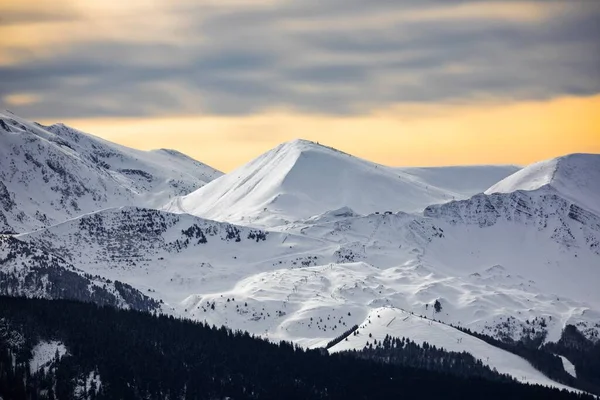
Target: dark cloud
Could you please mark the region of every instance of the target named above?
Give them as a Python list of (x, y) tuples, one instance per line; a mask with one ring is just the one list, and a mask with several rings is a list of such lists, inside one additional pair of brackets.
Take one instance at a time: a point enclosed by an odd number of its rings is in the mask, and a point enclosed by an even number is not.
[(41, 23), (68, 22), (77, 20), (78, 15), (71, 10), (55, 8), (56, 9), (43, 9), (35, 10), (37, 9), (25, 10), (5, 10), (0, 13), (0, 26), (16, 25), (20, 24)]
[[(304, 0), (253, 8), (213, 10), (191, 4), (173, 9), (174, 17), (179, 18), (187, 39), (171, 44), (163, 43), (105, 40), (72, 43), (52, 56), (0, 68), (0, 97), (15, 93), (33, 93), (39, 96), (40, 102), (19, 106), (19, 112), (39, 118), (63, 118), (105, 116), (140, 116), (175, 113), (245, 114), (273, 108), (286, 108), (319, 113), (360, 113), (399, 102), (426, 102), (467, 101), (481, 97), (523, 100), (545, 99), (565, 95), (588, 95), (600, 92), (600, 23), (600, 9), (591, 2), (573, 2), (563, 10), (539, 19), (475, 17), (471, 14), (447, 17), (437, 11), (439, 7), (450, 7), (447, 1), (404, 2), (399, 6), (397, 1), (332, 0), (328, 1)], [(451, 2), (455, 5), (484, 4), (488, 2)], [(507, 0), (506, 7), (519, 7), (520, 2)], [(11, 104), (1, 103), (0, 107), (11, 108)], [(432, 18), (420, 18), (430, 12)]]

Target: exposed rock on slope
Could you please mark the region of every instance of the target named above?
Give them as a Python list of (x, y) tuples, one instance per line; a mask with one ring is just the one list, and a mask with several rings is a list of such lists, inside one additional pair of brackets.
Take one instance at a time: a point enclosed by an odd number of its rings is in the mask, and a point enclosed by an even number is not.
[(14, 296), (20, 296), (53, 299), (70, 299), (123, 308), (128, 308), (145, 311), (152, 311), (160, 309), (160, 302), (143, 294), (129, 285), (118, 281), (112, 281), (100, 276), (88, 274), (74, 267), (63, 259), (53, 254), (10, 236), (0, 235), (0, 294)]
[(148, 152), (131, 149), (111, 143), (60, 124), (47, 127), (25, 120), (7, 112), (0, 115), (0, 232), (9, 233), (30, 231), (86, 213), (109, 207), (128, 205), (158, 206), (174, 196), (187, 194), (222, 174), (221, 173), (180, 153), (164, 150)]

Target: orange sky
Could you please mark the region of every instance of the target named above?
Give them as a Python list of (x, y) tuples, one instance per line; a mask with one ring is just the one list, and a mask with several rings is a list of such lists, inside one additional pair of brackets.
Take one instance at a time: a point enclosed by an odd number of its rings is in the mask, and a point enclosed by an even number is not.
[(282, 142), (296, 138), (303, 138), (321, 142), (358, 156), (384, 164), (398, 166), (430, 166), (468, 164), (525, 164), (573, 152), (600, 152), (600, 95), (590, 97), (565, 97), (547, 101), (498, 104), (481, 103), (476, 105), (434, 105), (404, 104), (361, 116), (336, 116), (300, 114), (276, 110), (249, 116), (227, 117), (205, 116), (183, 116), (164, 118), (126, 119), (81, 119), (64, 121), (69, 125), (121, 144), (142, 149), (173, 148), (224, 171), (229, 171)]

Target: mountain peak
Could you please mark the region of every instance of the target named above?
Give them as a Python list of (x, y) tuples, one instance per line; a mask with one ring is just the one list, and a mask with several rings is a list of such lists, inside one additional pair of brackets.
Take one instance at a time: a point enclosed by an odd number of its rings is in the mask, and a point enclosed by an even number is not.
[(297, 138), (284, 143), (281, 145), (295, 147), (314, 146), (318, 146), (320, 145), (316, 142), (305, 139), (299, 138)]
[(439, 188), (427, 185), (411, 176), (388, 167), (364, 160), (327, 146), (303, 139), (296, 139), (282, 144), (267, 152), (243, 166), (188, 195), (169, 203), (166, 208), (172, 211), (186, 212), (207, 218), (239, 223), (255, 223), (259, 225), (278, 225), (287, 221), (301, 220), (344, 207), (348, 207), (360, 214), (389, 211), (420, 211), (428, 204), (449, 200), (453, 197)]
[(339, 154), (343, 154), (347, 156), (356, 157), (351, 155), (333, 147), (322, 144), (318, 142), (300, 138), (297, 138), (283, 143), (271, 150), (272, 151), (277, 151), (281, 149), (285, 149), (302, 152), (311, 151), (318, 151), (331, 152)]
[(287, 151), (298, 152), (300, 153), (313, 151), (326, 152), (332, 152), (336, 153), (347, 154), (335, 148), (321, 144), (318, 142), (312, 141), (305, 139), (298, 138), (283, 143), (271, 150), (272, 151)]
[(600, 196), (600, 154), (574, 153), (532, 164), (513, 174), (487, 189), (486, 194), (499, 193), (508, 193), (520, 190), (526, 191), (543, 190), (554, 190), (566, 199), (578, 204), (591, 211), (600, 212), (597, 200)]

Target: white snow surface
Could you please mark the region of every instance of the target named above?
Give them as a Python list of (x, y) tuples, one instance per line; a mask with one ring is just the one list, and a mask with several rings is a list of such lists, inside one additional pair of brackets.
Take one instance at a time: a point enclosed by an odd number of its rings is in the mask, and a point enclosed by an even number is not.
[[(373, 307), (388, 306), (426, 314), (438, 299), (444, 308), (435, 318), (499, 337), (520, 338), (525, 327), (547, 332), (547, 340), (557, 341), (565, 324), (574, 324), (591, 337), (597, 334), (600, 319), (598, 294), (594, 289), (600, 273), (596, 267), (599, 256), (586, 248), (570, 249), (523, 224), (505, 222), (486, 227), (454, 225), (444, 220), (404, 214), (357, 216), (345, 209), (305, 223), (291, 224), (284, 230), (266, 232), (265, 240), (255, 240), (249, 236), (257, 230), (180, 214), (133, 208), (122, 208), (95, 213), (17, 238), (51, 251), (60, 252), (67, 261), (91, 274), (125, 282), (166, 303), (166, 310), (187, 317), (308, 345), (335, 337), (355, 323), (360, 323)], [(196, 226), (205, 231), (207, 242), (190, 241), (183, 233)], [(227, 239), (226, 231), (236, 228), (241, 240)], [(332, 321), (317, 324), (318, 317)]]
[(561, 359), (563, 364), (563, 368), (564, 368), (566, 372), (575, 378), (577, 378), (575, 366), (572, 364), (570, 360), (568, 360), (565, 356), (559, 355)]
[(328, 351), (336, 352), (364, 347), (375, 340), (381, 341), (388, 335), (395, 337), (406, 337), (421, 345), (426, 342), (449, 351), (459, 352), (467, 351), (491, 368), (495, 368), (498, 372), (511, 375), (522, 383), (537, 384), (564, 389), (575, 390), (567, 386), (554, 382), (538, 371), (526, 360), (516, 355), (488, 344), (481, 340), (449, 326), (414, 315), (402, 310), (384, 307), (372, 309), (363, 323), (359, 326), (358, 335), (350, 335), (347, 341), (343, 340)]
[(563, 197), (574, 202), (595, 213), (600, 215), (600, 154), (572, 154), (565, 156), (539, 162), (526, 167), (492, 186), (485, 192), (486, 194), (499, 193), (510, 193), (519, 190), (531, 191), (546, 187), (550, 187), (556, 191)]
[[(249, 225), (276, 226), (311, 217), (327, 211), (347, 207), (359, 214), (390, 211), (420, 212), (429, 204), (440, 203), (483, 191), (499, 176), (504, 177), (514, 171), (517, 167), (468, 167), (444, 169), (410, 168), (393, 168), (373, 163), (313, 142), (298, 139), (278, 146), (250, 162), (186, 196), (171, 201), (163, 209), (174, 212), (183, 212), (211, 219)], [(464, 183), (465, 170), (476, 177), (468, 184)]]
[(491, 186), (520, 170), (521, 167), (513, 165), (473, 165), (471, 166), (420, 167), (407, 167), (395, 168), (395, 170), (412, 176), (432, 187), (436, 187), (444, 190), (453, 195), (455, 199), (464, 199), (482, 192)]
[(60, 360), (67, 353), (67, 349), (61, 342), (55, 341), (42, 341), (33, 348), (32, 354), (32, 358), (30, 361), (30, 370), (32, 374), (39, 371), (43, 368), (47, 368), (51, 362), (55, 360), (57, 352)]
[(140, 151), (112, 143), (61, 124), (45, 126), (20, 118), (9, 112), (0, 113), (0, 232), (26, 232), (66, 220), (82, 214), (109, 207), (132, 205), (155, 207), (163, 204), (174, 196), (190, 193), (222, 174), (210, 167), (173, 150)]

